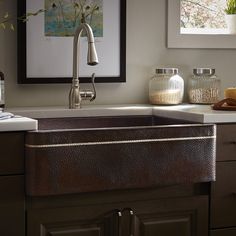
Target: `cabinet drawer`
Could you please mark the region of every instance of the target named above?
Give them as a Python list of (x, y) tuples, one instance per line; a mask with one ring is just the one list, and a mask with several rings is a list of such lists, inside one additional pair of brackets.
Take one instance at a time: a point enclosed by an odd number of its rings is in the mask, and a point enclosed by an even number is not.
[(216, 181), (212, 185), (211, 211), (211, 227), (214, 228), (228, 227), (232, 227), (236, 225), (236, 168), (236, 162), (218, 162), (216, 169)]
[(16, 174), (20, 174), (24, 172), (24, 132), (0, 132), (0, 175)]
[(236, 228), (231, 228), (227, 229), (224, 229), (212, 230), (210, 235), (213, 236), (235, 236), (236, 234)]
[(236, 160), (236, 124), (220, 124), (222, 125), (217, 125), (217, 152), (216, 159), (217, 161), (232, 160)]

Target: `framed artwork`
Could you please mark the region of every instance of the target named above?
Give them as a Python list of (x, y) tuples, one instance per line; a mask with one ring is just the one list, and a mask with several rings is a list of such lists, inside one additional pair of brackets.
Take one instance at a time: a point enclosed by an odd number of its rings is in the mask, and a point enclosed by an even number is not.
[[(181, 18), (181, 4), (185, 4), (187, 2), (183, 0), (167, 0), (168, 5), (167, 8), (168, 14), (168, 18), (167, 41), (167, 48), (189, 48), (212, 49), (232, 49), (236, 48), (236, 34), (229, 34), (226, 29), (208, 29), (200, 28), (193, 30), (184, 29), (180, 26), (184, 24)], [(188, 1), (192, 4), (199, 5), (199, 3), (195, 1)], [(211, 8), (204, 6), (203, 5), (203, 9), (207, 9), (207, 10), (211, 11)], [(193, 9), (193, 7), (189, 7), (185, 10)], [(204, 17), (210, 15), (205, 13)], [(219, 1), (218, 0), (219, 4), (223, 1)], [(214, 21), (217, 17), (215, 15)], [(187, 15), (192, 15), (188, 13)]]
[(87, 66), (87, 39), (82, 35), (79, 48), (79, 76), (80, 82), (85, 83), (90, 82), (92, 73), (96, 74), (96, 83), (122, 82), (126, 82), (126, 0), (22, 0), (18, 2), (18, 16), (36, 12), (40, 9), (44, 9), (44, 12), (37, 15), (29, 17), (28, 22), (19, 21), (17, 26), (18, 38), (17, 42), (18, 46), (18, 83), (23, 84), (71, 83), (72, 78), (73, 56), (73, 35), (76, 28), (79, 27), (82, 16), (84, 16), (86, 22), (90, 25), (93, 30), (99, 62), (98, 66)]

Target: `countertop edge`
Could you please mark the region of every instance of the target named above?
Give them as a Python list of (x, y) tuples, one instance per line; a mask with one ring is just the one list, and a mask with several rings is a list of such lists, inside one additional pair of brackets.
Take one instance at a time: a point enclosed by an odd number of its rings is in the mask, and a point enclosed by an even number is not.
[(34, 119), (43, 118), (49, 118), (72, 117), (83, 117), (106, 116), (131, 116), (148, 115), (152, 115), (175, 119), (186, 120), (184, 121), (199, 123), (236, 123), (236, 111), (232, 112), (226, 111), (218, 111), (212, 110), (211, 105), (206, 105), (184, 104), (172, 106), (157, 106), (146, 104), (126, 104), (122, 105), (93, 105), (85, 106), (80, 109), (70, 109), (63, 107), (35, 107), (9, 108), (5, 110), (14, 114), (26, 117), (30, 117)]

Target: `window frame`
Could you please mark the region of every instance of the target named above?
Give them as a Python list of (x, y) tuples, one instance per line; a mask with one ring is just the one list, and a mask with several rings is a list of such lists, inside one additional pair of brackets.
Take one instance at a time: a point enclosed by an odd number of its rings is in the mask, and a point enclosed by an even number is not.
[(236, 48), (236, 35), (230, 34), (180, 34), (180, 0), (168, 0), (167, 9), (167, 15), (168, 21), (167, 26), (167, 48), (194, 48), (225, 49), (232, 49)]

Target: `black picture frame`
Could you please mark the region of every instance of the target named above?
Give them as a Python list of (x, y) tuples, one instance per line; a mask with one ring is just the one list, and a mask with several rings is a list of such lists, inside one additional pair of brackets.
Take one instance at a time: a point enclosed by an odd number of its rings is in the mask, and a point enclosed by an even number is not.
[[(27, 54), (26, 29), (26, 23), (19, 20), (17, 23), (17, 62), (18, 60), (17, 67), (17, 80), (18, 84), (51, 84), (71, 83), (72, 77), (62, 77), (58, 78), (54, 77), (49, 77), (45, 78), (35, 77), (33, 78), (27, 77), (27, 67), (26, 58)], [(96, 83), (122, 83), (126, 82), (126, 0), (117, 0), (120, 1), (120, 72), (119, 76), (109, 77), (96, 77)], [(21, 16), (26, 14), (26, 0), (17, 1), (17, 16)], [(90, 83), (92, 78), (87, 77), (80, 77), (80, 83)]]

